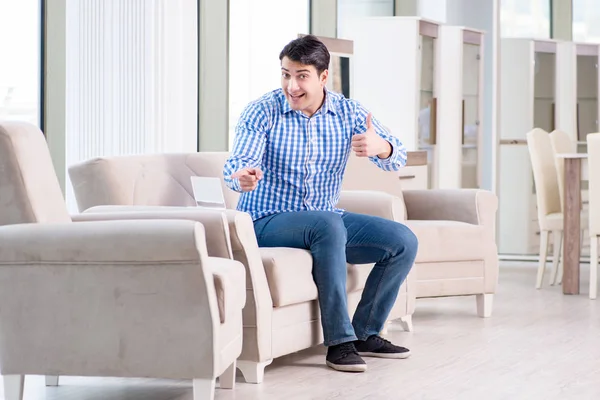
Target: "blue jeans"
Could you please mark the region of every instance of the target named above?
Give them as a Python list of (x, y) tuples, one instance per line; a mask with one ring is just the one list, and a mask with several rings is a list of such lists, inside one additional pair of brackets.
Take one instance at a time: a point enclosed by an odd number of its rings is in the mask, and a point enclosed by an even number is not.
[[(346, 212), (342, 215), (326, 211), (302, 211), (275, 214), (256, 220), (254, 225), (259, 247), (286, 247), (308, 249), (313, 256), (313, 276), (318, 292), (325, 346), (330, 346), (359, 339), (366, 340), (369, 336), (379, 334), (396, 300), (400, 287), (411, 269), (416, 256), (418, 245), (417, 239), (410, 229), (400, 223), (378, 217)], [(347, 262), (353, 264), (376, 263), (368, 278), (359, 304), (351, 322), (348, 314), (346, 285), (347, 277)]]

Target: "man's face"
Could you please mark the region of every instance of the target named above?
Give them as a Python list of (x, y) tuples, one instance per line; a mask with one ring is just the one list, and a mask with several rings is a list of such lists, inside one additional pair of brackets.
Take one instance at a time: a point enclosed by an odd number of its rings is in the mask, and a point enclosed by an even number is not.
[(311, 117), (322, 105), (324, 94), (324, 88), (327, 81), (328, 71), (326, 70), (319, 75), (315, 67), (311, 65), (307, 66), (297, 62), (292, 61), (288, 57), (284, 57), (281, 62), (282, 77), (281, 78), (282, 88), (286, 96), (288, 102), (293, 110), (299, 110)]

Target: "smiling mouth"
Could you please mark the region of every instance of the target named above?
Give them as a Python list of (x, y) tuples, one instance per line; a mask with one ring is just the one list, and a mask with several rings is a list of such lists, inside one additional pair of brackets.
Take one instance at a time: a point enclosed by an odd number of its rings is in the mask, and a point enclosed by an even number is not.
[(298, 100), (302, 98), (302, 97), (306, 95), (305, 94), (297, 95), (292, 95), (288, 93), (292, 100)]

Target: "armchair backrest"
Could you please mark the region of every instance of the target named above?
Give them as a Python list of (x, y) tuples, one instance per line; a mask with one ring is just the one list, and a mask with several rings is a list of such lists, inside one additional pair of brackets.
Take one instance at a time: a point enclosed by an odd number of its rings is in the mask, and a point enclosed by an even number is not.
[[(229, 156), (229, 152), (201, 152), (183, 154), (166, 154), (104, 157), (88, 160), (69, 167), (69, 173), (80, 213), (94, 206), (107, 205), (185, 206), (194, 206), (195, 202), (190, 177), (195, 176), (220, 177), (227, 209), (236, 209), (240, 194), (229, 189), (223, 181), (223, 168)], [(398, 197), (404, 204), (402, 191), (397, 172), (382, 171), (366, 158), (359, 158), (351, 154), (349, 158), (341, 190), (371, 190), (382, 191)]]
[(240, 195), (229, 189), (223, 181), (223, 168), (228, 156), (227, 152), (182, 153), (145, 155), (102, 157), (89, 160), (69, 167), (69, 172), (79, 210), (83, 211), (92, 207), (102, 205), (136, 205), (159, 206), (196, 206), (190, 176), (220, 177), (227, 208), (235, 209)]
[(44, 135), (36, 126), (26, 122), (6, 121), (0, 121), (0, 225), (7, 225), (25, 223), (42, 223), (67, 222), (71, 221)]

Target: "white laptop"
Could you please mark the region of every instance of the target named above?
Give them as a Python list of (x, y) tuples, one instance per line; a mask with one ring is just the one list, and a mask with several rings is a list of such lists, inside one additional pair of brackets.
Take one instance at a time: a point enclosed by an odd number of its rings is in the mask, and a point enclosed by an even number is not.
[(198, 207), (210, 209), (224, 210), (226, 209), (224, 197), (220, 179), (215, 177), (206, 177), (192, 176), (191, 181), (195, 200)]

